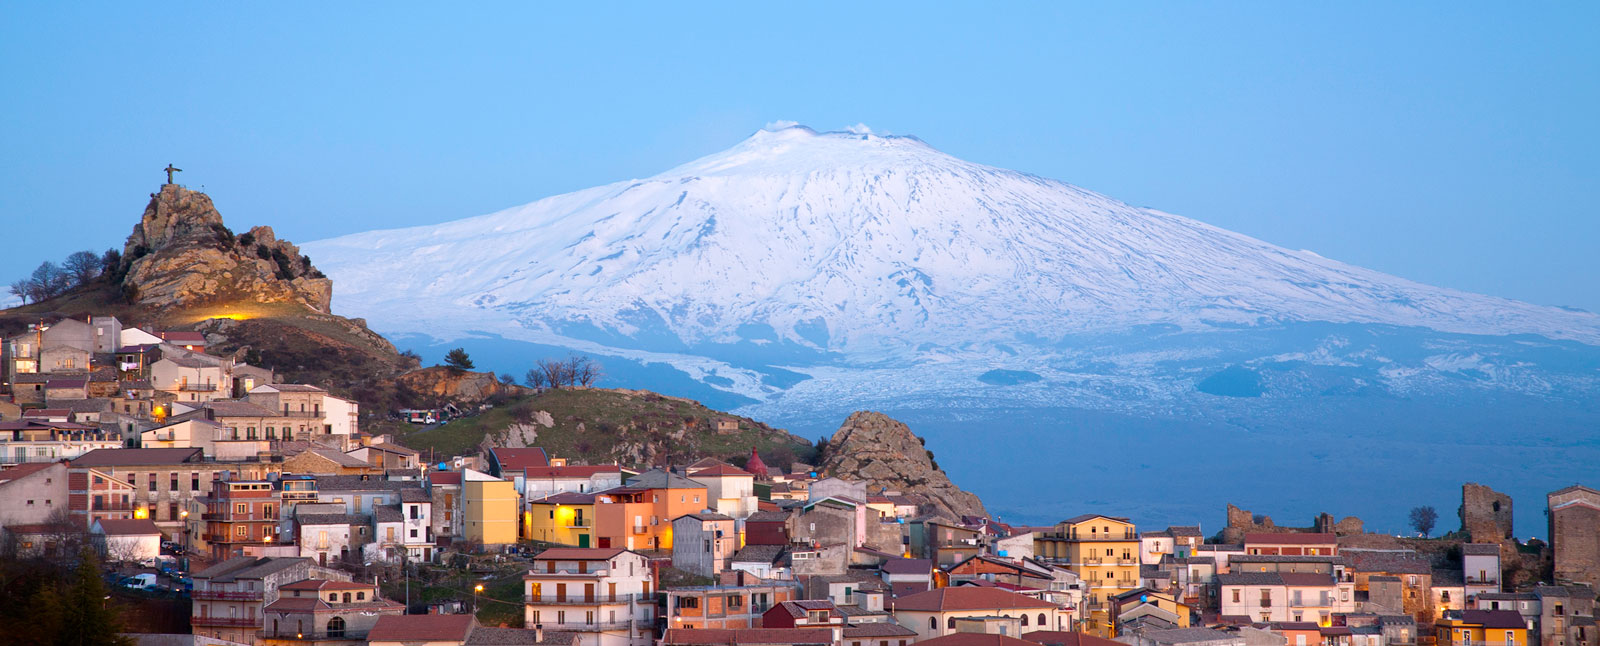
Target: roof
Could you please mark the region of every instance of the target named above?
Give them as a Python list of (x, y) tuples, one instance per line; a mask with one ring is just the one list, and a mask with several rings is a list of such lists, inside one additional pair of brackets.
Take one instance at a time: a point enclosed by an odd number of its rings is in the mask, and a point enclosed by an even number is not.
[(1478, 599), (1485, 600), (1536, 600), (1538, 596), (1530, 592), (1508, 593), (1486, 592), (1476, 595)]
[(887, 561), (880, 566), (881, 570), (888, 574), (923, 575), (930, 575), (932, 570), (932, 561), (928, 559), (894, 558)]
[(324, 389), (313, 385), (299, 384), (266, 384), (263, 386), (282, 392), (326, 392)]
[(619, 465), (566, 465), (564, 466), (546, 466), (528, 467), (524, 469), (524, 476), (529, 479), (538, 478), (588, 478), (601, 473), (622, 473)]
[(1330, 586), (1334, 584), (1333, 575), (1324, 573), (1305, 573), (1283, 572), (1279, 574), (1285, 585), (1290, 586)]
[(1035, 608), (1057, 608), (1055, 604), (1007, 591), (994, 588), (964, 586), (940, 588), (899, 598), (892, 603), (895, 611), (935, 611)]
[(363, 590), (372, 588), (373, 585), (350, 582), (313, 579), (307, 579), (280, 586), (281, 590)]
[(549, 467), (548, 453), (542, 448), (512, 448), (496, 447), (489, 450), (492, 460), (499, 465), (500, 472), (525, 470), (530, 467)]
[(436, 471), (428, 474), (427, 478), (432, 485), (461, 485), (461, 472)]
[(158, 337), (165, 341), (180, 345), (185, 345), (206, 344), (205, 336), (201, 332), (187, 331), (165, 331), (156, 333)]
[(321, 447), (311, 447), (300, 453), (310, 453), (323, 458), (339, 466), (345, 467), (358, 468), (365, 467), (370, 468), (372, 465), (368, 462), (333, 449)]
[(216, 582), (227, 582), (239, 579), (255, 579), (296, 566), (310, 563), (311, 559), (296, 557), (263, 557), (237, 556), (193, 574), (194, 579), (206, 578)]
[(657, 468), (642, 473), (629, 480), (621, 486), (608, 491), (618, 491), (656, 489), (705, 489), (705, 485), (693, 481)]
[(1223, 586), (1259, 585), (1283, 585), (1284, 581), (1278, 572), (1239, 572), (1219, 574), (1216, 576), (1218, 583)]
[(865, 623), (847, 625), (843, 630), (843, 636), (847, 638), (856, 637), (910, 637), (916, 635), (915, 631), (900, 625), (888, 622), (867, 622)]
[(578, 561), (607, 560), (628, 550), (620, 548), (552, 548), (539, 553), (533, 559), (540, 560), (555, 560)]
[(27, 463), (0, 470), (0, 485), (3, 485), (11, 481), (20, 479), (50, 468), (57, 463), (52, 462), (39, 462), (35, 463)]
[(1498, 556), (1500, 553), (1500, 545), (1492, 543), (1470, 543), (1462, 545), (1462, 555), (1489, 555)]
[(775, 563), (784, 553), (786, 546), (778, 545), (748, 545), (736, 552), (730, 559), (730, 563), (763, 563), (768, 564)]
[(419, 487), (409, 487), (400, 489), (401, 501), (411, 503), (431, 503), (431, 497)]
[(1035, 646), (1036, 642), (1027, 641), (1013, 637), (995, 634), (975, 633), (963, 633), (959, 632), (941, 637), (917, 641), (917, 645), (946, 646)]
[(1178, 628), (1173, 629), (1150, 631), (1144, 633), (1141, 637), (1153, 642), (1163, 644), (1194, 643), (1235, 639), (1231, 634), (1207, 628)]
[(1432, 574), (1431, 562), (1408, 551), (1373, 551), (1351, 549), (1344, 553), (1349, 557), (1355, 569), (1362, 572), (1382, 572), (1388, 574)]
[(1197, 526), (1169, 526), (1166, 532), (1170, 535), (1175, 537), (1180, 536), (1193, 536), (1198, 537), (1202, 536), (1201, 529)]
[(1123, 523), (1128, 523), (1132, 522), (1128, 518), (1120, 517), (1115, 517), (1099, 514), (1083, 514), (1061, 521), (1070, 524), (1077, 524), (1097, 518), (1103, 518)]
[(305, 514), (297, 517), (298, 522), (303, 526), (308, 525), (366, 525), (370, 519), (364, 515), (342, 514)]
[(1337, 538), (1335, 534), (1329, 533), (1283, 533), (1258, 532), (1245, 534), (1245, 544), (1257, 543), (1273, 545), (1312, 545), (1337, 544)]
[(49, 379), (46, 383), (46, 389), (65, 388), (83, 389), (87, 384), (87, 380), (83, 379), (63, 379), (58, 378), (54, 379)]
[(766, 644), (782, 645), (787, 644), (832, 645), (832, 629), (817, 628), (696, 629), (669, 628), (663, 640), (663, 644), (683, 646)]
[(1527, 628), (1519, 612), (1512, 610), (1461, 610), (1461, 620), (1465, 623), (1484, 626), (1484, 628), (1505, 629), (1514, 629)]
[(543, 631), (543, 641), (537, 641), (538, 631), (532, 629), (502, 628), (479, 626), (474, 628), (466, 641), (466, 646), (529, 646), (537, 644), (554, 645), (571, 645), (577, 643), (577, 633), (561, 631)]
[(203, 407), (212, 411), (212, 417), (278, 417), (279, 413), (273, 410), (250, 402), (238, 401), (214, 400), (206, 403)]
[(100, 526), (104, 534), (118, 536), (138, 536), (161, 535), (161, 531), (150, 518), (142, 519), (100, 519), (96, 521)]
[(382, 615), (369, 631), (367, 637), (368, 641), (465, 641), (476, 623), (473, 615)]
[(690, 477), (708, 477), (731, 476), (748, 476), (753, 477), (752, 473), (727, 464), (720, 464), (712, 467), (703, 469), (689, 473)]
[(392, 522), (400, 522), (404, 521), (404, 516), (398, 506), (381, 506), (375, 505), (372, 507), (375, 523)]
[(89, 452), (71, 462), (72, 467), (132, 466), (137, 465), (174, 464), (202, 461), (202, 448), (119, 448), (117, 449), (97, 449)]
[(807, 611), (814, 610), (828, 610), (838, 614), (839, 609), (833, 602), (825, 600), (798, 600), (779, 602), (774, 608), (788, 614), (795, 619), (807, 616)]
[(715, 512), (703, 511), (689, 514), (684, 514), (672, 520), (672, 522), (685, 518), (691, 518), (702, 521), (730, 521), (735, 520), (728, 516)]
[(1047, 646), (1118, 646), (1122, 643), (1113, 640), (1077, 632), (1040, 630), (1040, 631), (1025, 632), (1020, 636), (1023, 640)]
[(348, 452), (353, 452), (365, 449), (390, 453), (406, 456), (420, 456), (419, 452), (396, 444), (386, 443), (371, 444), (357, 447)]
[(546, 496), (543, 498), (531, 500), (529, 504), (585, 505), (593, 504), (595, 501), (595, 495), (591, 493), (561, 492)]
[(419, 483), (404, 481), (392, 481), (369, 475), (315, 475), (316, 484), (320, 492), (335, 491), (350, 491), (375, 490), (398, 491), (405, 489), (417, 487)]
[(790, 513), (786, 511), (757, 511), (746, 518), (746, 523), (753, 522), (781, 522), (785, 521), (789, 518)]

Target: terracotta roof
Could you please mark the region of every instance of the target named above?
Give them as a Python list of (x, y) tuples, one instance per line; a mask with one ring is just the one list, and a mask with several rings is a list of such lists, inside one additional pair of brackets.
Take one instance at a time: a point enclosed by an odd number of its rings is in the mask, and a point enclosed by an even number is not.
[(1172, 644), (1193, 643), (1237, 639), (1229, 633), (1207, 628), (1179, 628), (1166, 630), (1148, 631), (1142, 636), (1144, 640), (1158, 644)]
[(893, 603), (893, 610), (928, 611), (940, 611), (1033, 608), (1057, 608), (1055, 604), (999, 589), (980, 587), (948, 587), (928, 591), (896, 599)]
[(1461, 620), (1465, 623), (1484, 626), (1484, 628), (1503, 629), (1518, 629), (1527, 628), (1519, 612), (1512, 610), (1461, 610)]
[(918, 645), (939, 646), (1035, 646), (1036, 642), (1027, 641), (1013, 637), (995, 634), (975, 633), (955, 633), (946, 636), (916, 641)]
[(828, 610), (838, 614), (839, 609), (833, 602), (825, 600), (800, 600), (796, 601), (786, 601), (780, 602), (773, 608), (788, 614), (795, 619), (807, 616), (807, 611), (814, 610)]
[(436, 471), (428, 474), (427, 478), (431, 484), (442, 485), (461, 485), (461, 472)]
[(929, 559), (895, 558), (887, 561), (880, 566), (881, 570), (888, 574), (923, 575), (930, 575), (932, 571), (932, 561)]
[(754, 476), (749, 472), (727, 464), (721, 464), (716, 466), (695, 471), (690, 473), (690, 477), (707, 477), (730, 476)]
[(1498, 556), (1500, 553), (1500, 545), (1492, 543), (1470, 543), (1462, 545), (1462, 553), (1465, 555), (1491, 555)]
[(910, 637), (918, 634), (903, 626), (888, 622), (865, 622), (867, 623), (851, 624), (846, 626), (843, 630), (843, 636), (847, 638), (880, 637)]
[(352, 582), (321, 580), (317, 579), (306, 579), (281, 586), (280, 589), (285, 590), (362, 590), (372, 589), (372, 585)]
[(1131, 521), (1127, 518), (1123, 517), (1115, 517), (1099, 514), (1084, 514), (1061, 521), (1069, 524), (1076, 524), (1097, 518), (1104, 518), (1123, 523), (1127, 523)]
[(368, 633), (367, 641), (395, 641), (399, 642), (428, 641), (463, 641), (467, 639), (476, 623), (473, 615), (387, 615), (380, 617)]
[(1230, 586), (1253, 585), (1257, 586), (1266, 585), (1281, 585), (1285, 583), (1278, 572), (1238, 572), (1215, 575), (1218, 583), (1223, 586)]
[(202, 461), (202, 448), (120, 448), (118, 449), (98, 449), (89, 452), (71, 462), (72, 467), (129, 466), (138, 465), (160, 465), (196, 462)]
[(1245, 538), (1245, 544), (1290, 545), (1314, 545), (1337, 544), (1337, 537), (1330, 533), (1246, 533)]
[(552, 548), (539, 553), (533, 559), (540, 560), (557, 560), (580, 561), (607, 560), (628, 550), (620, 548)]
[(263, 384), (280, 392), (327, 392), (323, 389), (313, 385), (299, 384)]
[(71, 388), (80, 389), (86, 387), (88, 380), (80, 379), (51, 379), (46, 382), (46, 389), (63, 388)]
[(105, 535), (134, 536), (160, 535), (161, 531), (151, 519), (101, 519), (97, 520)]
[(501, 472), (525, 470), (530, 467), (549, 467), (548, 455), (544, 449), (536, 447), (532, 448), (509, 448), (497, 447), (490, 449), (490, 453), (495, 463), (499, 465)]
[(340, 514), (305, 514), (297, 517), (297, 521), (302, 525), (365, 525), (370, 522), (368, 517), (364, 515)]
[(232, 401), (214, 400), (206, 403), (203, 407), (212, 411), (212, 417), (277, 417), (280, 413), (260, 405), (243, 401)]
[(790, 513), (786, 511), (757, 511), (746, 518), (746, 522), (780, 522), (785, 521), (789, 518)]
[(0, 486), (10, 481), (20, 479), (41, 471), (48, 469), (57, 463), (52, 462), (39, 462), (35, 463), (28, 463), (0, 470)]
[(735, 646), (752, 644), (767, 645), (787, 645), (792, 644), (815, 645), (831, 645), (833, 641), (831, 629), (774, 628), (738, 629), (694, 629), (672, 628), (667, 631), (662, 643), (675, 646)]
[(1120, 646), (1121, 642), (1073, 631), (1054, 631), (1042, 630), (1022, 633), (1021, 638), (1026, 641), (1049, 646)]
[(711, 512), (696, 512), (698, 513), (685, 514), (674, 519), (673, 522), (682, 518), (693, 518), (702, 521), (731, 521), (735, 519), (719, 513)]
[(595, 494), (570, 492), (561, 492), (530, 501), (530, 504), (584, 505), (593, 504), (595, 500)]
[(538, 644), (547, 645), (571, 645), (577, 643), (577, 633), (547, 630), (543, 631), (544, 641), (536, 640), (538, 631), (531, 629), (499, 628), (479, 626), (474, 628), (466, 641), (464, 646), (529, 646)]
[(1300, 573), (1285, 572), (1279, 574), (1286, 586), (1331, 586), (1335, 583), (1331, 574), (1305, 573)]

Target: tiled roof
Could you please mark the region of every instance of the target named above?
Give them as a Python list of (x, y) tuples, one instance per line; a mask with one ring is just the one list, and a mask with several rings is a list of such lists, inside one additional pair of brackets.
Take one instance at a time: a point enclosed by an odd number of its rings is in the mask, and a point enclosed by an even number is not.
[(1500, 553), (1500, 545), (1492, 543), (1470, 543), (1462, 545), (1462, 551), (1463, 555), (1485, 555), (1498, 556)]
[(807, 617), (807, 612), (813, 610), (827, 610), (837, 614), (840, 610), (833, 602), (825, 600), (801, 600), (797, 601), (784, 601), (777, 604), (774, 608), (795, 618)]
[(438, 485), (461, 485), (461, 472), (437, 471), (428, 474), (428, 479), (431, 484)]
[(287, 558), (267, 557), (236, 556), (194, 574), (193, 578), (199, 579), (204, 578), (219, 582), (226, 582), (241, 578), (254, 579), (311, 561), (307, 558), (291, 557)]
[(1128, 518), (1108, 516), (1100, 514), (1083, 514), (1061, 521), (1070, 524), (1076, 524), (1097, 518), (1103, 518), (1124, 523), (1128, 523), (1131, 521)]
[(757, 511), (746, 518), (746, 522), (759, 522), (784, 521), (789, 518), (790, 513), (785, 511)]
[(120, 448), (118, 449), (98, 449), (89, 452), (71, 462), (72, 467), (134, 466), (178, 464), (202, 461), (202, 448)]
[(1192, 536), (1197, 537), (1202, 536), (1199, 526), (1170, 526), (1167, 530), (1168, 534), (1175, 537), (1182, 536)]
[(400, 522), (404, 521), (404, 516), (398, 506), (373, 506), (374, 518), (374, 522), (378, 523), (389, 522)]
[(959, 632), (941, 637), (917, 641), (917, 645), (938, 646), (1035, 646), (1036, 642), (1027, 641), (1013, 637), (995, 634), (975, 633), (963, 633)]
[(0, 486), (10, 481), (20, 479), (41, 471), (48, 469), (56, 464), (52, 462), (40, 462), (36, 463), (28, 463), (0, 470)]
[(268, 384), (269, 387), (281, 392), (326, 392), (325, 389), (313, 385), (299, 384)]
[(705, 485), (693, 481), (678, 475), (667, 472), (658, 468), (650, 470), (640, 474), (629, 480), (621, 486), (610, 491), (627, 490), (668, 489), (705, 489)]
[(594, 504), (595, 500), (594, 494), (587, 493), (565, 492), (561, 492), (530, 501), (530, 504), (586, 505)]
[(380, 617), (368, 633), (367, 638), (368, 642), (377, 641), (417, 642), (438, 641), (465, 641), (476, 623), (472, 615), (461, 615), (388, 615)]
[(552, 548), (539, 553), (534, 559), (541, 560), (584, 561), (607, 560), (628, 550), (617, 548)]
[(709, 477), (732, 476), (753, 476), (753, 474), (733, 466), (725, 464), (721, 464), (716, 466), (695, 471), (688, 474), (692, 477)]
[(524, 469), (524, 476), (529, 479), (540, 478), (589, 478), (597, 474), (606, 473), (621, 473), (620, 467), (616, 465), (568, 465), (566, 466), (550, 466), (528, 467)]
[(370, 521), (366, 515), (339, 514), (305, 514), (297, 517), (298, 522), (302, 525), (367, 525)]
[(1240, 572), (1233, 573), (1218, 574), (1216, 578), (1219, 584), (1224, 586), (1255, 585), (1283, 585), (1283, 580), (1277, 572)]
[(431, 497), (419, 487), (408, 487), (400, 489), (401, 499), (402, 502), (418, 503), (431, 503)]
[(203, 407), (212, 411), (212, 417), (273, 417), (280, 416), (278, 412), (250, 402), (241, 401), (214, 400), (206, 403)]
[(281, 590), (363, 590), (372, 588), (372, 585), (352, 582), (322, 580), (317, 579), (307, 579), (280, 586)]
[(543, 631), (543, 641), (536, 640), (538, 631), (531, 629), (480, 627), (474, 627), (464, 646), (569, 646), (577, 643), (578, 633), (560, 631)]
[(732, 556), (729, 562), (744, 563), (761, 563), (768, 564), (775, 563), (782, 555), (787, 547), (779, 545), (747, 545)]
[(1439, 569), (1433, 569), (1432, 574), (1431, 583), (1432, 587), (1461, 587), (1465, 585), (1465, 578), (1463, 570)]
[(948, 587), (928, 591), (897, 599), (892, 603), (895, 611), (944, 611), (1029, 608), (1056, 608), (1054, 604), (1004, 590), (979, 587)]
[(549, 467), (548, 453), (542, 448), (512, 448), (496, 447), (489, 450), (494, 462), (498, 464), (502, 473), (509, 471), (520, 471), (530, 467)]
[(1121, 646), (1121, 643), (1108, 639), (1078, 632), (1066, 631), (1042, 631), (1025, 632), (1020, 636), (1023, 640), (1046, 646)]
[(1207, 628), (1178, 628), (1165, 630), (1149, 631), (1142, 635), (1146, 640), (1161, 644), (1171, 644), (1194, 643), (1233, 639), (1231, 634)]
[(847, 638), (909, 637), (916, 635), (915, 631), (894, 623), (885, 622), (869, 622), (847, 625), (843, 630), (843, 636)]
[(1461, 610), (1461, 619), (1464, 623), (1478, 625), (1493, 629), (1518, 629), (1527, 627), (1518, 612), (1513, 610)]
[(1331, 574), (1315, 573), (1302, 573), (1284, 572), (1279, 574), (1285, 585), (1290, 586), (1331, 586), (1335, 583)]
[(881, 570), (888, 574), (921, 575), (930, 575), (932, 570), (932, 561), (927, 559), (895, 558), (887, 561), (880, 566)]
[(744, 629), (694, 629), (672, 628), (667, 630), (663, 643), (670, 646), (733, 646), (756, 645), (832, 645), (832, 630), (824, 628), (766, 628)]
[(316, 475), (317, 487), (321, 492), (334, 491), (397, 491), (418, 486), (417, 482), (397, 481), (391, 481), (375, 476), (349, 475)]
[(161, 535), (161, 531), (151, 519), (145, 518), (143, 519), (101, 519), (97, 520), (105, 535), (136, 536)]

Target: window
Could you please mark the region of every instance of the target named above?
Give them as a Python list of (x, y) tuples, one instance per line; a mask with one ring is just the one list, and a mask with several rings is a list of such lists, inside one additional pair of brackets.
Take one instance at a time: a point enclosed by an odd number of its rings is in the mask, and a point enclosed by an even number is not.
[(196, 492), (200, 490), (200, 477), (197, 471), (191, 474), (191, 491)]
[(179, 474), (176, 472), (171, 472), (169, 480), (169, 491), (175, 492), (179, 490)]
[(241, 525), (235, 527), (235, 535), (241, 537), (246, 537), (248, 529), (247, 526)]
[(411, 529), (409, 533), (411, 539), (412, 538), (413, 539), (418, 538), (418, 530), (414, 529)]
[(1024, 612), (1021, 617), (1020, 625), (1025, 627), (1029, 625), (1029, 618)]
[(1047, 622), (1046, 615), (1043, 613), (1038, 613), (1037, 624), (1040, 627), (1047, 627)]
[(937, 630), (937, 623), (935, 617), (929, 617), (929, 630)]
[(951, 617), (947, 619), (947, 629), (954, 630), (956, 626), (955, 625), (955, 617)]
[(1232, 603), (1239, 603), (1241, 600), (1241, 591), (1237, 588), (1232, 590)]
[(148, 474), (148, 491), (154, 492), (158, 490), (158, 478), (157, 474), (152, 472)]
[(247, 514), (249, 509), (248, 503), (235, 503), (234, 508), (234, 513), (239, 514)]
[(1114, 553), (1112, 548), (1106, 548), (1105, 551), (1105, 556), (1109, 557), (1113, 556), (1113, 552)]
[(327, 629), (328, 637), (333, 638), (343, 638), (345, 630), (345, 623), (342, 617), (332, 617), (327, 624)]
[(420, 518), (419, 513), (420, 505), (411, 505), (409, 509), (410, 509), (410, 518), (415, 520)]

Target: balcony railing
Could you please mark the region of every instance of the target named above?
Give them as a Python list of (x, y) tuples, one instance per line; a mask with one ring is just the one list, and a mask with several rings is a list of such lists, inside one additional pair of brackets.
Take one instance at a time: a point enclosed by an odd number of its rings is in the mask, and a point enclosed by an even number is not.
[(553, 572), (547, 571), (543, 568), (536, 568), (528, 571), (527, 576), (536, 579), (543, 577), (591, 577), (604, 575), (608, 573), (607, 569), (598, 569), (585, 571), (581, 572), (577, 570), (565, 569), (559, 569)]
[(654, 595), (647, 596), (638, 594), (598, 595), (587, 597), (581, 594), (575, 595), (570, 594), (564, 598), (559, 598), (552, 596), (537, 597), (529, 595), (524, 595), (524, 603), (531, 605), (549, 606), (554, 605), (582, 605), (621, 604), (635, 602), (646, 605), (655, 603)]
[(103, 503), (92, 506), (91, 511), (133, 511), (140, 507), (131, 503)]
[(182, 392), (213, 392), (217, 390), (217, 384), (197, 384), (183, 383), (179, 385), (178, 390)]
[(547, 623), (543, 624), (546, 630), (573, 632), (601, 632), (624, 631), (634, 629), (645, 631), (652, 629), (652, 620), (624, 620), (613, 622), (597, 622), (591, 623), (573, 622), (553, 624)]
[(593, 526), (593, 518), (585, 518), (583, 519), (575, 519), (565, 523), (565, 527), (570, 528), (589, 528)]
[(198, 626), (233, 627), (258, 628), (262, 625), (259, 617), (255, 618), (200, 616), (191, 616), (191, 625)]
[(277, 633), (269, 631), (257, 631), (257, 636), (265, 640), (280, 641), (304, 641), (337, 640), (341, 639), (361, 641), (366, 638), (367, 631), (359, 630), (345, 630), (331, 633), (325, 630), (310, 631), (298, 633), (290, 631), (286, 632), (280, 629)]
[(248, 601), (259, 601), (263, 599), (263, 593), (258, 591), (228, 591), (195, 589), (192, 593), (193, 600), (225, 600)]
[(1465, 580), (1466, 584), (1471, 585), (1498, 585), (1499, 582), (1498, 577), (1482, 577), (1468, 576)]

